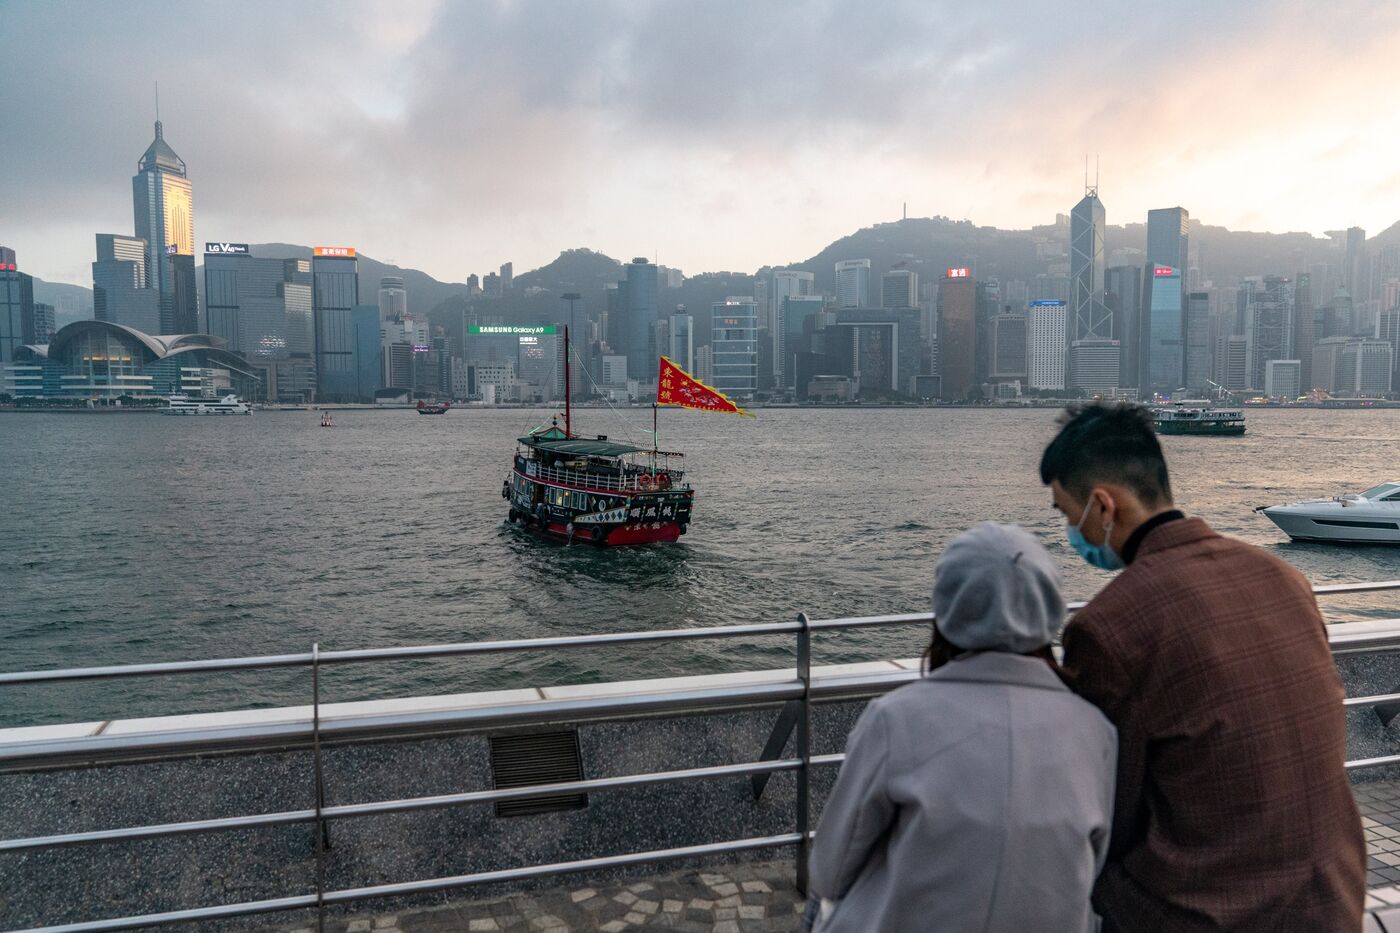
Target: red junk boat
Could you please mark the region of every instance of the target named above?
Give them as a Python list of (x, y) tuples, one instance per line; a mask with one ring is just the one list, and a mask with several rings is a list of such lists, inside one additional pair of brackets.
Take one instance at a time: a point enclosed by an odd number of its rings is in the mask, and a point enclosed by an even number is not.
[(450, 409), (450, 402), (444, 402), (440, 403), (436, 402), (426, 403), (422, 400), (418, 400), (416, 407), (417, 413), (421, 415), (439, 415), (444, 414)]
[(508, 520), (553, 538), (611, 546), (674, 542), (689, 529), (695, 494), (676, 461), (684, 455), (655, 447), (657, 405), (666, 404), (705, 410), (747, 414), (721, 394), (689, 376), (663, 356), (658, 381), (658, 398), (653, 407), (653, 447), (648, 449), (609, 440), (604, 434), (586, 438), (573, 432), (570, 399), (572, 393), (568, 327), (564, 329), (565, 381), (565, 410), (562, 430), (557, 419), (519, 439), (510, 476), (503, 482), (502, 497), (509, 501)]

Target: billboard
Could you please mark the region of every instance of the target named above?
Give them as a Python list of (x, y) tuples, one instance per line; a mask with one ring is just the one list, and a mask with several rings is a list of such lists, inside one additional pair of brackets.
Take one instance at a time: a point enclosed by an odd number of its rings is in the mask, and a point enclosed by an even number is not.
[(474, 335), (518, 335), (522, 336), (533, 335), (555, 334), (559, 331), (555, 325), (470, 325), (467, 333)]
[(1162, 277), (1177, 275), (1176, 269), (1172, 267), (1158, 266), (1154, 266), (1154, 277)]
[(966, 267), (958, 267), (956, 268), (948, 268), (946, 272), (946, 277), (951, 279), (970, 278), (970, 269)]
[(313, 248), (313, 256), (318, 257), (331, 257), (352, 258), (356, 258), (356, 250), (352, 247), (322, 246), (318, 246)]
[(206, 242), (204, 250), (206, 254), (249, 254), (250, 248), (248, 244), (242, 243), (223, 243)]

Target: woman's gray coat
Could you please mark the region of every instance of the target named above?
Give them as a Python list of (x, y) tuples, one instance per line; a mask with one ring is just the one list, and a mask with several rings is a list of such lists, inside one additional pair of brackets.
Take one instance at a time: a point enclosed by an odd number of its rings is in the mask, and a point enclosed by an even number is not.
[(1096, 929), (1089, 896), (1105, 857), (1111, 823), (1116, 753), (1116, 731), (1097, 709), (1072, 694), (1042, 659), (1008, 653), (984, 652), (960, 657), (919, 680), (870, 703), (848, 739), (845, 762), (821, 818), (810, 862), (811, 891), (838, 904), (816, 927), (818, 933), (874, 933), (878, 931), (1050, 931), (1072, 933)]

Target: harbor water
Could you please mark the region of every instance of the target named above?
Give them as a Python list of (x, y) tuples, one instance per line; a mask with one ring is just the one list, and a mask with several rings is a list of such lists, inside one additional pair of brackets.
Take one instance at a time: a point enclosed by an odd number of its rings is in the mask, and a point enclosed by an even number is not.
[[(1057, 558), (1070, 598), (1088, 598), (1111, 578), (1078, 560), (1035, 472), (1040, 452), (1055, 430), (1055, 410), (890, 409), (760, 410), (755, 420), (663, 410), (660, 446), (685, 452), (688, 477), (698, 488), (695, 522), (680, 544), (604, 550), (541, 541), (506, 523), (501, 491), (516, 437), (549, 418), (548, 411), (457, 409), (434, 419), (400, 411), (337, 411), (334, 429), (321, 429), (317, 411), (261, 412), (245, 418), (163, 418), (150, 415), (0, 415), (0, 670), (20, 670), (304, 651), (497, 639), (793, 619), (800, 609), (817, 616), (926, 611), (934, 562), (947, 539), (980, 520), (1019, 521), (1039, 535)], [(1400, 578), (1400, 549), (1291, 544), (1254, 506), (1357, 490), (1400, 476), (1400, 411), (1249, 411), (1249, 433), (1241, 438), (1164, 438), (1178, 503), (1222, 531), (1269, 549), (1320, 583)], [(794, 656), (790, 637), (674, 645), (337, 667), (323, 674), (323, 702), (783, 666)], [(306, 670), (286, 670), (0, 689), (0, 726), (307, 703), (311, 687)], [(916, 655), (928, 636), (917, 629), (823, 634), (814, 647), (817, 663)], [(650, 409), (579, 411), (575, 430), (649, 446)], [(1398, 615), (1383, 599), (1358, 597), (1324, 604), (1333, 621)]]

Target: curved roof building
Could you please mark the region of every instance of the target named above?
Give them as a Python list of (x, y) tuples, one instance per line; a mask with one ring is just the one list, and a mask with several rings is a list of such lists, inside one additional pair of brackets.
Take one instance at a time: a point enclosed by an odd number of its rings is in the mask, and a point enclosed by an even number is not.
[(5, 391), (16, 396), (99, 398), (156, 396), (180, 393), (203, 395), (232, 391), (250, 397), (258, 375), (242, 358), (224, 348), (222, 339), (203, 334), (149, 335), (128, 326), (106, 321), (88, 320), (69, 324), (57, 331), (48, 344), (22, 346), (16, 351), (14, 363), (5, 368)]

